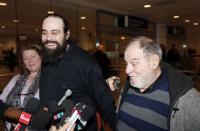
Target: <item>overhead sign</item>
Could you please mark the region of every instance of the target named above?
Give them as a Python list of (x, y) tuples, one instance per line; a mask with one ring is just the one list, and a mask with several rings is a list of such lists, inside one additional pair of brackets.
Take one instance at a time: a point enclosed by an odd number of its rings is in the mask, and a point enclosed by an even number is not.
[(134, 16), (118, 16), (118, 26), (123, 27), (134, 28), (132, 29), (140, 28), (147, 29), (148, 27), (148, 20), (138, 17)]
[(146, 28), (144, 29), (148, 28), (148, 20), (138, 17), (132, 16), (125, 16), (125, 27), (136, 28)]

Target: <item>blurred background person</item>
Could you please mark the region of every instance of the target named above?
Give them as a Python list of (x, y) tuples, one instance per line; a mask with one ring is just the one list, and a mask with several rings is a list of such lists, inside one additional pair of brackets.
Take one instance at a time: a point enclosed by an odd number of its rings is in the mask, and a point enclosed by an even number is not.
[(178, 68), (178, 64), (180, 56), (179, 50), (176, 48), (176, 44), (172, 44), (172, 46), (168, 51), (167, 56), (167, 60), (173, 67)]
[(15, 52), (14, 54), (14, 49), (12, 46), (8, 53), (8, 66), (11, 72), (14, 72), (14, 69), (17, 64), (17, 58)]
[(166, 61), (167, 59), (166, 53), (166, 49), (164, 44), (160, 44), (160, 45), (162, 52), (162, 61)]
[(109, 66), (111, 63), (107, 55), (104, 51), (104, 47), (101, 43), (94, 54), (95, 57), (103, 72), (104, 78), (108, 78), (109, 76)]

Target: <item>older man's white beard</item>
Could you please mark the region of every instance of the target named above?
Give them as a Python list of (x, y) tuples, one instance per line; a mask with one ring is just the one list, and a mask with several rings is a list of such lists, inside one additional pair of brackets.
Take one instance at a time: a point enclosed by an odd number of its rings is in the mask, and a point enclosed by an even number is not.
[(143, 88), (147, 86), (150, 86), (153, 82), (156, 76), (156, 74), (152, 73), (147, 74), (145, 77), (140, 77), (138, 81), (134, 83), (130, 80), (130, 82), (131, 86), (132, 86), (139, 89)]

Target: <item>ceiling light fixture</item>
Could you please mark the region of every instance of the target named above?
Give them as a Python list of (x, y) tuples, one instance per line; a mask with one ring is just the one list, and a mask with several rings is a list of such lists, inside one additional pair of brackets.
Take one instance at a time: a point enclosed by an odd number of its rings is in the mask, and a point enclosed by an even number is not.
[(80, 19), (83, 20), (87, 18), (85, 16), (81, 16)]
[(1, 2), (0, 1), (0, 6), (7, 6), (7, 3)]
[(18, 23), (20, 21), (18, 19), (14, 19), (13, 22)]
[(182, 48), (187, 48), (187, 46), (188, 45), (184, 44), (183, 43)]
[(188, 19), (185, 20), (186, 24), (187, 23), (191, 21)]
[(54, 11), (50, 11), (52, 10), (48, 11), (48, 14), (54, 14)]
[(82, 31), (83, 30), (87, 29), (85, 27), (81, 27)]
[(5, 29), (6, 27), (5, 26), (1, 26), (1, 29)]
[(122, 35), (120, 39), (122, 40), (125, 40), (125, 37), (123, 36)]
[(50, 10), (46, 13), (50, 14), (54, 14), (53, 7), (52, 0), (50, 0)]
[(181, 17), (177, 15), (176, 15), (172, 17), (175, 19), (177, 19)]
[(200, 24), (196, 22), (192, 24), (194, 25), (195, 26), (199, 25)]
[(146, 4), (145, 6), (144, 4), (144, 8), (150, 8), (152, 6), (150, 4)]

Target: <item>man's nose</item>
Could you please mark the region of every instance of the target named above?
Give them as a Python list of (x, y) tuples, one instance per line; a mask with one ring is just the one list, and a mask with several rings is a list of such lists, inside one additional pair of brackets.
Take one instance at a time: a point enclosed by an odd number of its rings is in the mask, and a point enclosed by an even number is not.
[(49, 40), (47, 41), (52, 40), (52, 36), (51, 33), (48, 33), (46, 37), (46, 39)]
[(131, 65), (129, 63), (126, 67), (126, 74), (127, 74), (131, 73), (133, 69)]

